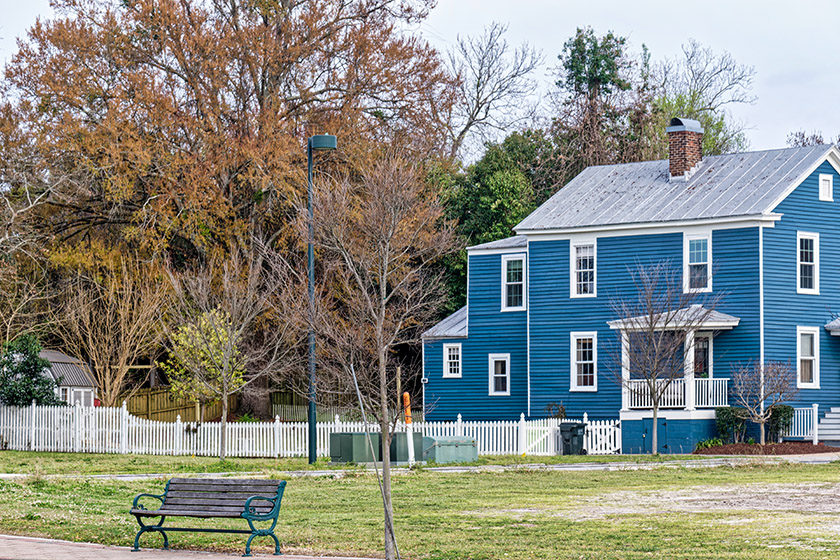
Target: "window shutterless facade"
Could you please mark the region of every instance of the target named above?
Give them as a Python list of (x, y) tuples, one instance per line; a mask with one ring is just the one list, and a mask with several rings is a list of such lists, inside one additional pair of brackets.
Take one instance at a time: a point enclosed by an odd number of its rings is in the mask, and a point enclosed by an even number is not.
[(815, 233), (797, 232), (797, 292), (804, 294), (819, 294), (819, 234)]
[(510, 354), (489, 354), (489, 396), (505, 396), (510, 395)]
[(694, 376), (697, 378), (712, 378), (712, 339), (709, 334), (699, 333), (694, 336)]
[(712, 288), (711, 267), (711, 234), (684, 235), (684, 259), (683, 276), (684, 292), (710, 292)]
[(462, 375), (462, 354), (461, 343), (455, 344), (443, 344), (443, 377), (448, 378), (460, 378)]
[(596, 268), (596, 262), (597, 246), (595, 240), (588, 242), (570, 244), (571, 293), (570, 297), (597, 297)]
[(819, 333), (820, 329), (817, 327), (805, 327), (799, 326), (797, 329), (797, 386), (800, 388), (819, 388)]
[(502, 311), (516, 311), (525, 309), (525, 291), (526, 287), (525, 276), (525, 259), (524, 255), (502, 255)]
[(597, 332), (572, 332), (570, 353), (571, 357), (571, 374), (570, 391), (597, 391)]
[(833, 176), (829, 174), (819, 174), (819, 201), (833, 201)]

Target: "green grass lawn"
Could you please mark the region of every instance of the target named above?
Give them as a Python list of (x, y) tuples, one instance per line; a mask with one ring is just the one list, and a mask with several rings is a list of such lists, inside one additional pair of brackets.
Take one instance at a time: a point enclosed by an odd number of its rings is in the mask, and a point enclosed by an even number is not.
[[(659, 469), (647, 471), (579, 472), (520, 470), (458, 474), (421, 470), (394, 477), (396, 529), (403, 557), (413, 559), (664, 559), (824, 559), (840, 557), (840, 512), (840, 468), (838, 464), (815, 466), (796, 465), (690, 469)], [(126, 514), (135, 493), (163, 491), (164, 480), (141, 481), (53, 479), (35, 475), (22, 480), (0, 482), (0, 532), (129, 546), (135, 533), (135, 521)], [(381, 503), (374, 475), (347, 469), (338, 477), (291, 478), (285, 495), (277, 533), (286, 552), (381, 556)], [(173, 547), (242, 552), (245, 536), (171, 533)], [(267, 476), (280, 476), (273, 469), (298, 463), (236, 461), (246, 471), (259, 464)], [(38, 455), (51, 469), (69, 472), (73, 461), (46, 460)], [(141, 457), (166, 471), (177, 471), (163, 458)], [(3, 470), (26, 459), (23, 453), (13, 460), (0, 451)], [(212, 471), (213, 461), (198, 464), (184, 463), (181, 472), (201, 466)], [(146, 546), (160, 545), (160, 536), (144, 535)], [(102, 468), (76, 462), (76, 472)], [(236, 522), (211, 520), (212, 527)], [(140, 466), (113, 462), (125, 469)]]
[[(94, 454), (0, 451), (0, 473), (52, 475), (57, 474), (107, 474), (233, 472), (258, 472), (324, 469), (358, 469), (352, 465), (330, 465), (327, 459), (322, 459), (310, 466), (305, 458), (283, 459), (233, 459), (222, 462), (212, 457)], [(482, 466), (492, 465), (543, 464), (592, 462), (658, 462), (679, 459), (709, 459), (711, 456), (687, 455), (626, 455), (622, 456), (557, 456), (551, 457), (483, 456), (476, 462), (467, 464)]]

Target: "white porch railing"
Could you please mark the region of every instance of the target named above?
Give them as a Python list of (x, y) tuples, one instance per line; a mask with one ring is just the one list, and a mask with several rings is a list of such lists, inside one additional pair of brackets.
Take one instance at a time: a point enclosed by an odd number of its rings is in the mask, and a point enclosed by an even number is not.
[(781, 435), (784, 437), (793, 438), (811, 438), (813, 443), (816, 445), (819, 439), (818, 426), (819, 413), (818, 404), (815, 404), (810, 407), (804, 408), (794, 408), (794, 415), (789, 429)]
[[(694, 385), (693, 402), (690, 394), (686, 394), (686, 381), (683, 377), (669, 381), (664, 379), (656, 380), (657, 393), (661, 393), (659, 408), (714, 408), (728, 405), (728, 379), (694, 379)], [(650, 409), (654, 406), (648, 381), (644, 380), (628, 380), (626, 384), (627, 399), (630, 409)]]
[(698, 408), (709, 408), (724, 407), (728, 405), (728, 379), (707, 379), (695, 378), (695, 396), (696, 402), (695, 406)]

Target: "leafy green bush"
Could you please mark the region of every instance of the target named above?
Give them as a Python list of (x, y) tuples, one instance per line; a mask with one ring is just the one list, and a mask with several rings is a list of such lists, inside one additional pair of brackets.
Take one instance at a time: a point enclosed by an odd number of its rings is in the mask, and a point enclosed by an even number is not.
[(236, 422), (243, 423), (256, 423), (262, 421), (258, 418), (253, 416), (246, 412), (238, 418), (237, 417)]
[(710, 449), (708, 448), (718, 447), (724, 445), (723, 439), (718, 438), (709, 438), (711, 439), (704, 440), (697, 443), (695, 450)]
[(746, 420), (748, 417), (746, 410), (739, 407), (719, 407), (715, 409), (715, 420), (717, 429), (720, 436), (723, 441), (737, 443), (743, 442), (746, 430)]
[(794, 407), (787, 405), (776, 405), (771, 408), (771, 414), (767, 425), (768, 437), (770, 441), (780, 442), (781, 438), (781, 434), (790, 428), (794, 414)]
[(63, 405), (63, 401), (59, 400), (55, 395), (56, 383), (46, 371), (51, 365), (49, 361), (38, 356), (43, 348), (35, 335), (24, 335), (6, 344), (0, 357), (0, 403), (9, 406), (29, 406), (34, 400), (37, 405)]

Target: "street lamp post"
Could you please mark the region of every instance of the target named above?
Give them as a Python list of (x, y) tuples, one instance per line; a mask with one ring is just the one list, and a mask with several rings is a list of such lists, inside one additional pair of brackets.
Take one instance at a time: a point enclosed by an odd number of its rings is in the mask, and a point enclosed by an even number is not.
[(313, 200), (314, 196), (313, 177), (313, 150), (332, 150), (337, 148), (337, 138), (332, 135), (314, 135), (308, 139), (307, 149), (308, 167), (308, 285), (309, 311), (309, 349), (308, 353), (309, 387), (308, 419), (309, 435), (309, 464), (315, 463), (317, 458), (316, 382), (314, 312), (314, 218)]

